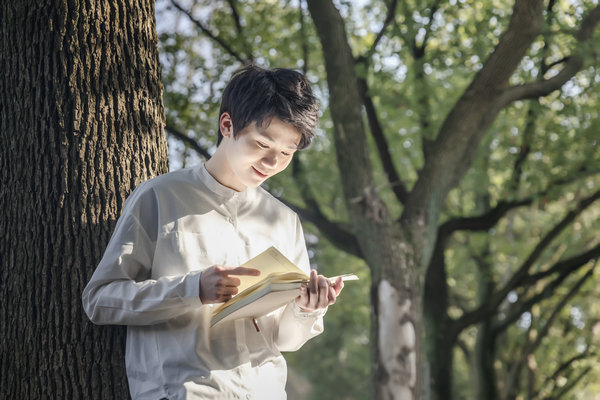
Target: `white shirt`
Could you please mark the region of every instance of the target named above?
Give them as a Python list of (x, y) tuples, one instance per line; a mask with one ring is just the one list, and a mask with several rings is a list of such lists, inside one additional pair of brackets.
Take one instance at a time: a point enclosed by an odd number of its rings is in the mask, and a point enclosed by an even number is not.
[(102, 259), (83, 293), (84, 310), (94, 323), (127, 325), (126, 367), (132, 399), (269, 399), (285, 399), (286, 363), (280, 351), (293, 351), (323, 331), (322, 312), (302, 313), (294, 302), (266, 316), (256, 319), (261, 331), (256, 330), (250, 318), (223, 323), (210, 328), (209, 322), (214, 305), (202, 305), (199, 296), (199, 282), (202, 270), (216, 264), (238, 266), (273, 245), (308, 274), (310, 267), (301, 226), (297, 215), (260, 187), (237, 192), (218, 183), (202, 166), (166, 174), (142, 183), (129, 197)]

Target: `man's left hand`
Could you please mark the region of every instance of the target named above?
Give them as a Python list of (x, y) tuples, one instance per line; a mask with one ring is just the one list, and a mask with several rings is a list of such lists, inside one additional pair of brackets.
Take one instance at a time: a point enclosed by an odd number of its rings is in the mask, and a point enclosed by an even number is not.
[(322, 275), (318, 275), (316, 271), (312, 270), (310, 274), (310, 281), (308, 284), (301, 287), (301, 294), (296, 299), (297, 305), (305, 312), (310, 312), (325, 308), (335, 303), (337, 297), (343, 289), (344, 285), (342, 277), (338, 277), (334, 283)]

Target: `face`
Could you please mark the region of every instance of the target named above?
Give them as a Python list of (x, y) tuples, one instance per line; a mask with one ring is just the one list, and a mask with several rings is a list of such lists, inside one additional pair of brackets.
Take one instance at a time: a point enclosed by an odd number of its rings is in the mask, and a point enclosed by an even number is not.
[(283, 122), (277, 118), (273, 118), (268, 126), (258, 127), (253, 123), (247, 127), (234, 138), (231, 120), (228, 114), (224, 113), (221, 117), (221, 131), (223, 135), (223, 140), (217, 151), (221, 151), (223, 160), (221, 173), (215, 178), (226, 186), (238, 191), (258, 186), (267, 179), (284, 170), (290, 163), (300, 141), (301, 136), (297, 129), (291, 125)]

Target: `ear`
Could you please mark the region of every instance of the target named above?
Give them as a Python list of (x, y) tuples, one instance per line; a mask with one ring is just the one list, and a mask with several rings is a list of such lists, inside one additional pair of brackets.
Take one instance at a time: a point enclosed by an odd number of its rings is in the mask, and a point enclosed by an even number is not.
[(233, 124), (230, 115), (226, 112), (225, 112), (221, 114), (219, 121), (219, 126), (221, 133), (224, 137), (232, 137), (233, 131)]

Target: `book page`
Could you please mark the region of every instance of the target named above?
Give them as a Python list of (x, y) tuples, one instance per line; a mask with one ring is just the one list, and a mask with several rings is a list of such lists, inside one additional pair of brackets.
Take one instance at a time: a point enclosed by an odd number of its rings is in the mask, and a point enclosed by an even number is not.
[(241, 265), (243, 266), (260, 270), (261, 274), (258, 276), (236, 276), (240, 279), (241, 283), (238, 289), (238, 293), (240, 293), (244, 290), (273, 274), (287, 273), (292, 272), (298, 273), (308, 277), (306, 273), (296, 266), (275, 248), (273, 246)]

